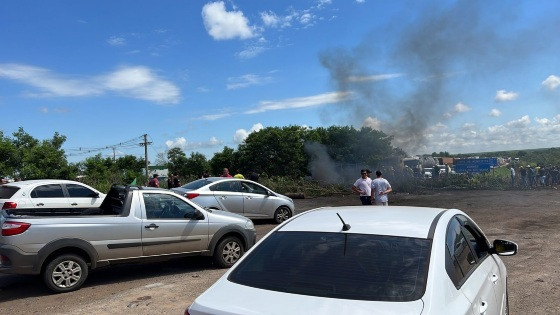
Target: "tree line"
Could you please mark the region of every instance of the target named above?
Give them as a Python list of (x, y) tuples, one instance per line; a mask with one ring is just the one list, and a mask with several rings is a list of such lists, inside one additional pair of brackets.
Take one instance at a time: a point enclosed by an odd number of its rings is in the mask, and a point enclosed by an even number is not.
[[(171, 173), (177, 173), (186, 180), (194, 179), (206, 172), (213, 175), (219, 175), (224, 167), (229, 168), (231, 173), (239, 172), (245, 174), (254, 171), (272, 177), (287, 177), (296, 179), (310, 175), (309, 164), (314, 157), (314, 151), (319, 146), (333, 163), (349, 163), (363, 165), (375, 165), (394, 155), (405, 156), (403, 151), (391, 145), (391, 137), (380, 131), (365, 127), (359, 129), (349, 126), (336, 126), (316, 128), (310, 128), (299, 126), (287, 126), (285, 127), (269, 127), (252, 133), (237, 148), (225, 147), (210, 159), (198, 152), (187, 153), (179, 148), (173, 148), (167, 151), (163, 163)], [(0, 131), (0, 175), (23, 179), (35, 179), (50, 178), (65, 179), (88, 178), (88, 182), (95, 184), (100, 181), (130, 182), (136, 179), (144, 181), (143, 171), (145, 164), (144, 159), (129, 155), (114, 159), (109, 157), (103, 158), (100, 154), (76, 163), (69, 163), (62, 147), (67, 138), (56, 131), (50, 139), (38, 140), (20, 128), (10, 137)]]

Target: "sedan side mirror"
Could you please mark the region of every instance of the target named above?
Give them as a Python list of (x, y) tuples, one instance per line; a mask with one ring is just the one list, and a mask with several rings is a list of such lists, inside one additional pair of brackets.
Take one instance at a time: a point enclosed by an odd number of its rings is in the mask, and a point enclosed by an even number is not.
[(516, 254), (518, 250), (518, 246), (516, 243), (509, 241), (496, 239), (498, 240), (494, 240), (493, 245), (493, 249), (492, 247), (491, 252), (501, 256), (511, 256)]

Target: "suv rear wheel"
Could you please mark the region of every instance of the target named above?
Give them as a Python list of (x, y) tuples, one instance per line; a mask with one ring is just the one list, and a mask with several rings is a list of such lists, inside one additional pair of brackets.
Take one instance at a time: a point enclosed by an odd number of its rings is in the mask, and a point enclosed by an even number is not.
[(58, 256), (49, 262), (45, 268), (42, 276), (47, 287), (51, 290), (57, 293), (61, 293), (73, 291), (79, 289), (85, 281), (88, 275), (88, 268), (84, 259), (77, 255), (71, 254), (63, 254), (65, 255)]

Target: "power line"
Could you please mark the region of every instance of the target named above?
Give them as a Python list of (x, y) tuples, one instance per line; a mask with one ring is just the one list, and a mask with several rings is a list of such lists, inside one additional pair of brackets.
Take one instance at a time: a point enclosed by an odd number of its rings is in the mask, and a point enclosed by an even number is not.
[(113, 150), (113, 157), (114, 155), (114, 150), (118, 149), (123, 150), (137, 148), (141, 145), (137, 142), (142, 140), (143, 136), (140, 136), (135, 138), (117, 143), (117, 144), (103, 146), (101, 147), (87, 147), (69, 148), (64, 151), (69, 151), (72, 153), (67, 153), (66, 156), (76, 156), (87, 155), (92, 153), (99, 152), (107, 150)]

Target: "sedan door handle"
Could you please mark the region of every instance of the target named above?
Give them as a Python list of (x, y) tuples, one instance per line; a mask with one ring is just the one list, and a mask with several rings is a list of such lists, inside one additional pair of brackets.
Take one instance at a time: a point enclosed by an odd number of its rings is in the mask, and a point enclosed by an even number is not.
[(246, 199), (254, 199), (250, 196), (246, 196)]
[(493, 284), (496, 284), (498, 282), (499, 278), (497, 275), (493, 274), (491, 277), (491, 280)]
[(224, 200), (227, 199), (227, 196), (220, 196), (220, 199)]
[(75, 203), (70, 204), (73, 206), (77, 206), (78, 204), (74, 202)]
[(153, 223), (144, 227), (147, 229), (154, 230), (158, 228), (159, 228), (159, 226)]
[(487, 302), (485, 301), (481, 301), (481, 304), (479, 308), (479, 313), (481, 314), (485, 314), (487, 310), (488, 306)]
[(39, 204), (35, 204), (38, 206), (44, 206), (44, 203), (37, 203)]

